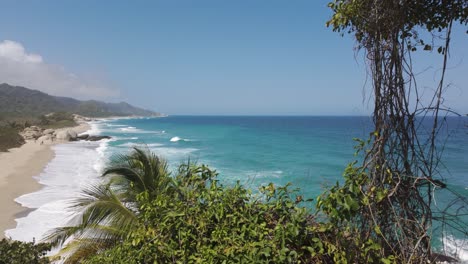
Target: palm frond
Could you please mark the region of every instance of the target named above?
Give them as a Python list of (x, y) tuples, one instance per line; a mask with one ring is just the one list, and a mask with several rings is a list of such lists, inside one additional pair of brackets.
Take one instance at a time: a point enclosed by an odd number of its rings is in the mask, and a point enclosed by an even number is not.
[(104, 172), (103, 176), (111, 176), (111, 180), (116, 187), (126, 189), (129, 185), (133, 186), (135, 193), (140, 193), (147, 190), (151, 195), (159, 190), (161, 187), (166, 185), (170, 174), (168, 171), (168, 165), (166, 161), (148, 150), (143, 150), (135, 147), (134, 150), (130, 155), (120, 155), (116, 156), (108, 169)]
[(105, 171), (103, 176), (108, 176), (108, 181), (103, 184), (87, 186), (82, 192), (80, 196), (72, 201), (71, 208), (79, 212), (67, 226), (54, 229), (46, 236), (45, 240), (56, 245), (65, 245), (59, 253), (65, 257), (67, 263), (75, 263), (84, 259), (88, 256), (113, 245), (142, 225), (138, 218), (138, 212), (139, 206), (136, 198), (139, 193), (147, 192), (152, 197), (167, 194), (172, 185), (173, 181), (168, 170), (167, 162), (149, 151), (136, 148), (131, 154), (117, 156)]
[(82, 222), (86, 225), (101, 225), (112, 220), (113, 223), (119, 223), (119, 228), (125, 229), (132, 225), (137, 220), (135, 213), (136, 208), (133, 210), (123, 203), (117, 195), (107, 185), (100, 185), (91, 187), (84, 191), (84, 195), (75, 201), (75, 206), (81, 209), (82, 213)]
[(46, 242), (50, 243), (54, 246), (62, 245), (66, 240), (72, 236), (77, 234), (82, 231), (82, 226), (80, 225), (76, 225), (78, 226), (71, 226), (61, 227), (55, 228), (48, 232), (42, 240), (41, 242)]
[(138, 191), (143, 191), (147, 189), (146, 184), (142, 176), (137, 171), (132, 168), (126, 167), (112, 167), (104, 171), (103, 176), (111, 176), (111, 184), (117, 186), (123, 185), (127, 188), (129, 183), (133, 183), (135, 188)]
[(65, 259), (64, 264), (69, 264), (79, 263), (89, 257), (96, 254), (98, 252), (108, 248), (112, 245), (107, 242), (108, 241), (102, 240), (102, 241), (94, 239), (76, 239), (65, 246), (57, 255), (63, 256)]

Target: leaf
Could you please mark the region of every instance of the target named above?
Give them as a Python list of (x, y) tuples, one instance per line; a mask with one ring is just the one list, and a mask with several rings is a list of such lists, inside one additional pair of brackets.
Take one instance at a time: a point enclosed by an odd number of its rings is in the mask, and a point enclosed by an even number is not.
[(382, 233), (380, 228), (377, 224), (374, 228), (375, 232), (379, 235), (382, 235)]

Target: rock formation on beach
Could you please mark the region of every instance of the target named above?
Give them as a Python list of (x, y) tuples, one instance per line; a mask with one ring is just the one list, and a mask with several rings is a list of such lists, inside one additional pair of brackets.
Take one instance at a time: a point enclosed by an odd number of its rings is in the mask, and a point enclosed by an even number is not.
[(33, 140), (37, 139), (42, 136), (43, 136), (43, 132), (41, 128), (37, 126), (31, 126), (26, 128), (19, 134), (26, 140)]
[(83, 140), (86, 141), (98, 141), (104, 139), (109, 139), (112, 137), (103, 135), (103, 136), (92, 135), (86, 134), (78, 135), (76, 131), (72, 128), (68, 129), (59, 129), (55, 131), (52, 129), (46, 129), (44, 130), (39, 127), (35, 126), (31, 126), (24, 129), (20, 134), (26, 140), (34, 140), (42, 144), (50, 143), (55, 142), (66, 142)]
[[(110, 139), (110, 136), (100, 136), (85, 134), (79, 135), (73, 128), (49, 129), (43, 129), (38, 126), (31, 126), (26, 128), (19, 134), (26, 140), (33, 140), (41, 144), (48, 144), (54, 142), (64, 142), (84, 140), (87, 141), (98, 141), (104, 139)], [(73, 116), (75, 123), (81, 124), (92, 120), (93, 119), (85, 117), (75, 114)]]

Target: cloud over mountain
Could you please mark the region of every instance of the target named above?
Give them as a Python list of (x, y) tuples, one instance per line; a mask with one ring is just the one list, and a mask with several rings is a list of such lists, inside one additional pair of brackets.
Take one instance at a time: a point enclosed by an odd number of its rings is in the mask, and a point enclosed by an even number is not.
[(12, 85), (16, 85), (28, 87), (54, 95), (63, 96), (68, 96), (83, 99), (116, 97), (119, 92), (112, 88), (104, 82), (90, 79), (82, 78), (72, 73), (66, 71), (63, 67), (46, 63), (41, 55), (27, 52), (22, 44), (11, 40), (5, 40), (0, 43), (0, 83), (8, 83)]

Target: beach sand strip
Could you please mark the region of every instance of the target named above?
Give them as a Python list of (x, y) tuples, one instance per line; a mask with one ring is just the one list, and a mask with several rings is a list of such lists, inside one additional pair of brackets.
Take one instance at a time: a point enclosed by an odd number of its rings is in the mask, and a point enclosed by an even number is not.
[[(31, 209), (25, 208), (13, 200), (24, 194), (33, 192), (38, 190), (42, 187), (34, 177), (39, 175), (50, 161), (54, 158), (55, 154), (51, 147), (53, 145), (62, 143), (64, 142), (56, 142), (49, 144), (42, 144), (38, 142), (28, 141), (25, 144), (18, 148), (11, 149), (7, 152), (0, 152), (0, 208), (1, 212), (0, 221), (0, 239), (5, 238), (5, 230), (13, 228), (16, 226), (15, 218), (31, 211)], [(58, 129), (59, 130), (73, 129), (78, 133), (82, 133), (90, 129), (89, 124), (83, 123), (75, 127)]]

